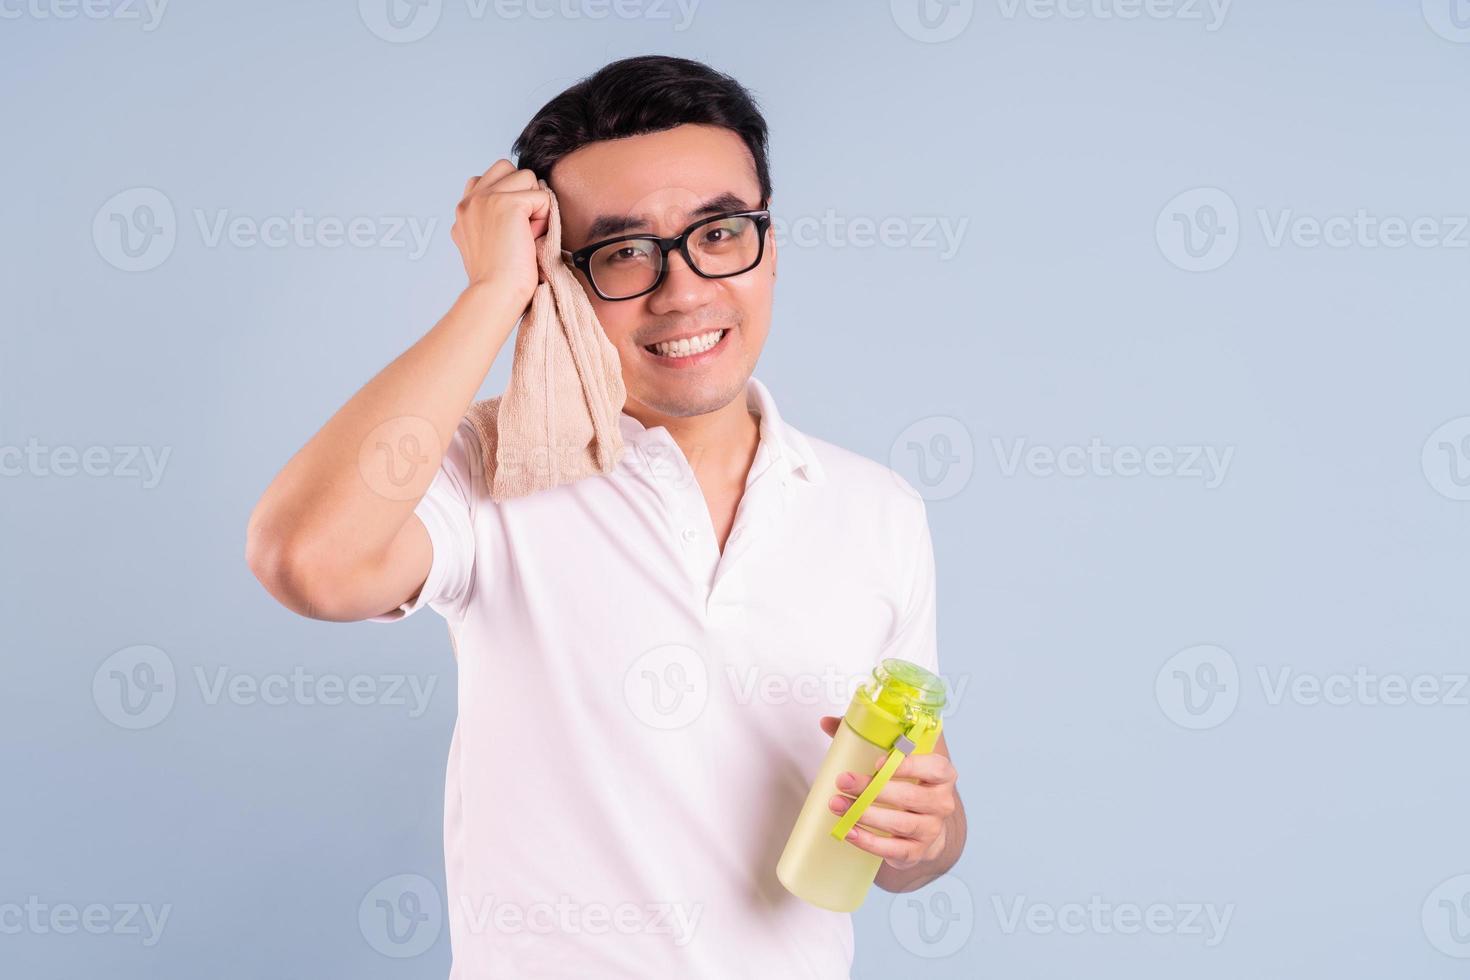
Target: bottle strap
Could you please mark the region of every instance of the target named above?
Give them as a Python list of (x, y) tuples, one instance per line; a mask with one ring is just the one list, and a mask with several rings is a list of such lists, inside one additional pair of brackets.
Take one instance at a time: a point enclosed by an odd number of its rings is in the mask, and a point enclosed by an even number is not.
[[(886, 785), (905, 757), (914, 751), (918, 741), (923, 738), (930, 726), (928, 717), (920, 716), (918, 720), (896, 739), (885, 760), (867, 787), (854, 801), (848, 809), (837, 821), (830, 833), (834, 839), (842, 841)], [(943, 725), (941, 721), (936, 724), (936, 728)]]

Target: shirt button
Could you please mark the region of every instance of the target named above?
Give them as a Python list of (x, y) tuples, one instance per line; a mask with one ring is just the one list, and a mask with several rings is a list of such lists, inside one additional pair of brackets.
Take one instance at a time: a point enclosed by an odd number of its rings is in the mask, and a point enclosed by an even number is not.
[(692, 528), (685, 528), (682, 532), (681, 536), (686, 541), (692, 541), (696, 538), (697, 534), (696, 530)]

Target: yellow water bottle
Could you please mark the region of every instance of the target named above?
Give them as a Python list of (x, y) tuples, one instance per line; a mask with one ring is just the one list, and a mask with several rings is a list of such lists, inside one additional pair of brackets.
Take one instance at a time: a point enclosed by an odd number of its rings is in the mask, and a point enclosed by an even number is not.
[[(942, 729), (941, 712), (947, 697), (942, 679), (909, 661), (888, 658), (874, 668), (873, 675), (855, 693), (823, 761), (778, 862), (777, 875), (786, 890), (820, 908), (851, 913), (862, 905), (883, 860), (844, 839), (908, 754), (931, 752)], [(888, 754), (870, 783), (842, 816), (832, 813), (827, 802), (837, 792), (836, 779), (841, 772), (874, 773), (874, 759), (883, 752)]]

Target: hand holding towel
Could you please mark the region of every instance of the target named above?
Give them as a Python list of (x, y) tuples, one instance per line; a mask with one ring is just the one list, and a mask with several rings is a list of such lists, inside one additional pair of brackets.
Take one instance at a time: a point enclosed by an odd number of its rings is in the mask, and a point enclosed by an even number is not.
[(493, 500), (502, 501), (612, 470), (623, 448), (619, 419), (626, 397), (618, 353), (597, 320), (590, 299), (570, 266), (563, 260), (558, 200), (544, 179), (537, 183), (551, 197), (547, 230), (537, 244), (538, 286), (518, 329), (508, 388), (501, 396), (475, 402), (467, 413), (480, 438), (486, 480)]

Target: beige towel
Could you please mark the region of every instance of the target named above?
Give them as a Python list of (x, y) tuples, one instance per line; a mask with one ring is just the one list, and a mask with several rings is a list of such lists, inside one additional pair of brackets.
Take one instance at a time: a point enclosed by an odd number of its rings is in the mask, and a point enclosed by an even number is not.
[(495, 501), (522, 496), (613, 469), (623, 448), (619, 419), (626, 397), (617, 351), (600, 326), (588, 296), (571, 267), (562, 258), (559, 206), (545, 179), (537, 182), (551, 196), (548, 228), (536, 247), (539, 281), (529, 307), (518, 328), (508, 388), (501, 396), (475, 402), (467, 413), (480, 438), (487, 484)]

